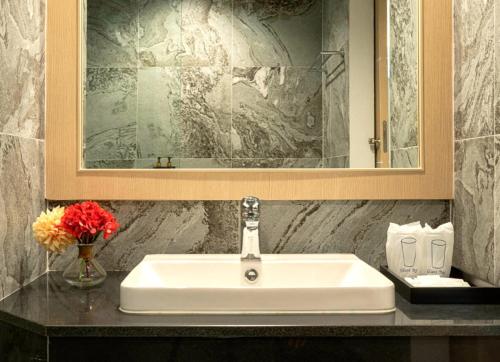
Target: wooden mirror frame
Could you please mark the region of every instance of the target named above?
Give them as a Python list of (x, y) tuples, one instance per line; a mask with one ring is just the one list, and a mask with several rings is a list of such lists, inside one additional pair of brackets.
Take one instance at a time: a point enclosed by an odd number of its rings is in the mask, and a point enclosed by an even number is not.
[(452, 0), (422, 0), (421, 58), (420, 117), (421, 136), (420, 169), (280, 169), (258, 170), (221, 169), (185, 170), (86, 170), (80, 168), (80, 99), (80, 0), (48, 0), (47, 6), (46, 79), (46, 198), (52, 200), (234, 200), (250, 194), (268, 200), (336, 200), (453, 199), (453, 57)]

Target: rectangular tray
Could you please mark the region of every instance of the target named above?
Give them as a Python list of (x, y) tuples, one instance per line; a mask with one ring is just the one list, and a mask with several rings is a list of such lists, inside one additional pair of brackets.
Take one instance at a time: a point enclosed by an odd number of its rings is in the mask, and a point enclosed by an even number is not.
[[(381, 266), (380, 271), (394, 283), (396, 292), (405, 299), (413, 304), (500, 304), (500, 288), (492, 286), (482, 286), (489, 284), (481, 281), (479, 283), (459, 269), (452, 267), (450, 278), (460, 278), (470, 283), (472, 287), (468, 288), (452, 287), (445, 288), (433, 287), (414, 287), (395, 274), (386, 266)], [(481, 284), (481, 286), (477, 286), (476, 284)]]

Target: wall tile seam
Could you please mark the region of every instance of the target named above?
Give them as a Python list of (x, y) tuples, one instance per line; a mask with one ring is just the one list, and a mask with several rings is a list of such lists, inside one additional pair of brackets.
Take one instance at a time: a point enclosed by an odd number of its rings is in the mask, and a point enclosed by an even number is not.
[(0, 131), (0, 136), (5, 136), (14, 138), (18, 138), (26, 140), (29, 140), (43, 142), (46, 140), (44, 138), (40, 138), (28, 137), (21, 135), (11, 133)]
[(417, 149), (421, 146), (417, 145), (415, 146), (410, 146), (398, 148), (392, 148), (391, 151), (404, 150), (408, 150)]
[[(496, 132), (494, 129), (491, 133), (477, 136), (467, 137), (457, 137), (456, 133), (455, 135), (454, 133), (454, 139), (455, 141), (459, 141), (473, 139), (479, 139), (493, 136), (497, 136), (500, 135), (500, 132)], [(495, 116), (493, 116), (493, 122), (495, 122)], [(455, 129), (455, 124), (454, 127)]]
[(0, 297), (0, 301), (4, 300), (5, 299), (14, 294), (20, 290), (24, 287), (32, 283), (38, 279), (43, 276), (48, 272), (46, 271), (44, 271), (44, 272), (32, 278), (26, 279), (20, 287), (3, 296), (4, 297)]
[[(498, 135), (500, 135), (500, 132), (496, 132), (495, 130), (492, 130), (490, 133), (481, 135), (466, 137), (457, 137), (456, 133), (453, 138), (457, 141), (469, 139), (483, 138)], [(494, 114), (492, 118), (493, 123), (494, 122), (496, 117)], [(454, 129), (455, 127), (455, 119), (454, 121)], [(496, 92), (493, 92), (493, 94), (496, 94)]]
[(459, 139), (454, 138), (454, 144), (467, 141), (478, 140), (492, 138), (500, 137), (500, 133), (496, 134), (494, 134), (482, 136), (474, 137)]

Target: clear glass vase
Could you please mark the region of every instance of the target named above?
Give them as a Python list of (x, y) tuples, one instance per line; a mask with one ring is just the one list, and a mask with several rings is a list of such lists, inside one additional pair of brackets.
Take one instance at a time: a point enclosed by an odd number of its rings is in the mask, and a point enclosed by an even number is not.
[(78, 244), (78, 257), (72, 262), (70, 264), (63, 273), (63, 277), (70, 285), (83, 289), (93, 287), (101, 284), (106, 278), (107, 274), (103, 267), (95, 259), (93, 253), (93, 244)]

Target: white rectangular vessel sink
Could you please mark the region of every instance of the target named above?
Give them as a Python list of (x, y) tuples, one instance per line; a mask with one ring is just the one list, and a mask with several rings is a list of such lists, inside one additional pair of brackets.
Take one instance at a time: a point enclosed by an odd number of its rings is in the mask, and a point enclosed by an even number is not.
[[(139, 314), (279, 314), (341, 313), (345, 314), (358, 313), (389, 313), (395, 310), (395, 296), (393, 283), (376, 270), (352, 254), (280, 255), (262, 255), (261, 262), (240, 261), (240, 255), (148, 255), (122, 282), (120, 292), (120, 310), (126, 313)], [(259, 275), (254, 282), (248, 281), (244, 274), (252, 268)]]

